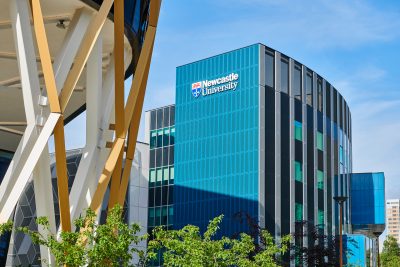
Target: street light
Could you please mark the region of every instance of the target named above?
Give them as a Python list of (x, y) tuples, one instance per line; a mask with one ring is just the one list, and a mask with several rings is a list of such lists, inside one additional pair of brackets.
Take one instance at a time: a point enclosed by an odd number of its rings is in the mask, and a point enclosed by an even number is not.
[(340, 267), (344, 266), (343, 265), (343, 248), (342, 231), (342, 226), (343, 218), (342, 220), (343, 214), (343, 203), (349, 198), (345, 196), (336, 196), (332, 198), (339, 204), (340, 208), (339, 228), (340, 242)]

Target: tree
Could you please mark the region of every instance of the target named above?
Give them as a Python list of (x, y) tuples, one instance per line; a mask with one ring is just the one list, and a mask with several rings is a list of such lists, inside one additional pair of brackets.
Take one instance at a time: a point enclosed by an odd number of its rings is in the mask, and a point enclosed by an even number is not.
[(396, 240), (393, 236), (388, 235), (385, 241), (384, 242), (382, 251), (380, 259), (383, 267), (396, 267), (400, 266), (400, 248)]
[(158, 250), (163, 249), (163, 258), (165, 266), (179, 266), (183, 267), (190, 266), (196, 267), (197, 266), (234, 266), (253, 267), (266, 266), (270, 267), (279, 266), (276, 262), (275, 255), (283, 253), (288, 249), (289, 237), (283, 238), (280, 245), (274, 244), (272, 236), (267, 231), (263, 230), (261, 234), (265, 240), (266, 246), (256, 254), (254, 240), (250, 235), (243, 233), (236, 239), (225, 237), (218, 239), (214, 238), (219, 228), (219, 225), (223, 218), (223, 214), (211, 220), (204, 234), (201, 234), (198, 226), (188, 225), (179, 230), (166, 230), (162, 227), (158, 227), (153, 230), (154, 239), (149, 242), (149, 252), (154, 259)]
[[(96, 221), (96, 215), (92, 210), (87, 210), (85, 217), (78, 219), (74, 222), (77, 231), (73, 232), (62, 232), (58, 241), (56, 234), (50, 231), (49, 223), (47, 218), (41, 217), (37, 219), (37, 223), (42, 226), (46, 232), (45, 236), (26, 227), (19, 227), (14, 231), (20, 231), (30, 236), (33, 243), (48, 247), (55, 258), (57, 267), (65, 265), (70, 266), (128, 266), (134, 254), (138, 254), (140, 258), (144, 258), (144, 252), (130, 247), (131, 243), (136, 244), (145, 238), (136, 235), (140, 228), (137, 224), (129, 225), (125, 224), (122, 219), (122, 213), (123, 209), (117, 204), (109, 213), (105, 224), (99, 225)], [(13, 226), (12, 221), (0, 226), (0, 235), (7, 231), (11, 231)]]
[[(292, 259), (296, 261), (297, 265), (312, 266), (337, 266), (340, 258), (339, 249), (339, 236), (325, 234), (322, 226), (313, 224), (306, 221), (300, 221), (295, 223), (295, 231), (292, 235), (294, 242), (291, 246), (290, 250), (291, 250)], [(353, 255), (352, 251), (347, 251), (347, 255), (349, 256)], [(356, 241), (348, 239), (347, 242), (354, 242)], [(308, 242), (308, 246), (304, 245), (306, 240)]]

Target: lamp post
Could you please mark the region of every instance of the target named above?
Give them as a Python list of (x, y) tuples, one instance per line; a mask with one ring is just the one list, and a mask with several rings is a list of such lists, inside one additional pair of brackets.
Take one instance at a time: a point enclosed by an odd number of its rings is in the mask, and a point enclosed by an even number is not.
[(345, 196), (335, 196), (334, 199), (339, 205), (340, 209), (339, 227), (340, 243), (340, 267), (344, 266), (343, 265), (343, 244), (342, 233), (343, 215), (343, 203), (349, 198)]

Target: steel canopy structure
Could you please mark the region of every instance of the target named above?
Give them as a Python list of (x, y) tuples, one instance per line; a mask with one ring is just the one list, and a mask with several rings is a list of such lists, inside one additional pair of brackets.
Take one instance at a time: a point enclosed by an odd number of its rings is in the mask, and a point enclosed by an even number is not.
[[(38, 216), (48, 216), (52, 231), (57, 232), (55, 224), (48, 144), (49, 138), (54, 135), (55, 153), (60, 215), (60, 231), (74, 231), (70, 222), (79, 216), (88, 206), (98, 213), (107, 187), (111, 182), (109, 208), (118, 203), (122, 204), (126, 194), (146, 87), (157, 26), (161, 0), (101, 0), (5, 0), (0, 5), (0, 34), (2, 41), (0, 45), (0, 149), (15, 153), (0, 186), (0, 224), (11, 219), (14, 208), (29, 181), (33, 179)], [(70, 192), (68, 188), (65, 141), (64, 124), (71, 120), (86, 108), (86, 143), (76, 176)], [(124, 79), (133, 73), (132, 84), (125, 105), (124, 98)], [(50, 253), (45, 247), (41, 247), (41, 257), (51, 264), (53, 260)], [(123, 156), (125, 160), (124, 168), (122, 162)]]

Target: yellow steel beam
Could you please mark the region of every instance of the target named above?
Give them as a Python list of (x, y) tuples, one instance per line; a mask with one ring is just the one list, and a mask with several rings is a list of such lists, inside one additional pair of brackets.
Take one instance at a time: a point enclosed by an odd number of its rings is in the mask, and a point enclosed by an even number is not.
[(121, 149), (113, 174), (112, 173), (110, 192), (110, 196), (109, 200), (108, 207), (109, 210), (113, 208), (117, 202), (118, 200), (118, 195), (120, 188), (121, 177), (122, 171), (122, 165), (123, 161), (124, 149)]
[[(125, 114), (124, 133), (121, 138), (117, 137), (114, 141), (111, 151), (99, 180), (98, 186), (94, 194), (90, 207), (93, 210), (98, 214), (100, 210), (101, 205), (104, 194), (107, 188), (112, 174), (114, 170), (120, 153), (124, 146), (127, 129), (129, 128), (137, 102), (140, 89), (145, 90), (144, 85), (147, 81), (146, 73), (147, 67), (150, 63), (156, 30), (156, 27), (149, 25), (146, 32), (145, 38), (139, 58), (128, 98), (126, 103)], [(160, 7), (160, 0), (150, 1), (150, 10), (158, 14), (150, 14), (153, 23), (157, 23), (157, 20)], [(138, 128), (132, 130), (137, 132)]]
[(58, 95), (56, 87), (55, 79), (48, 45), (47, 36), (46, 36), (42, 13), (39, 0), (32, 0), (31, 4), (32, 8), (33, 21), (39, 53), (40, 58), (48, 97), (50, 105), (51, 112), (61, 113), (61, 111), (58, 99)]
[[(60, 106), (51, 59), (48, 43), (43, 20), (43, 17), (39, 0), (31, 0), (31, 2), (33, 21), (38, 48), (48, 97), (50, 105), (50, 109), (52, 113), (62, 113)], [(70, 205), (69, 204), (68, 178), (66, 160), (65, 138), (64, 133), (64, 120), (62, 114), (55, 125), (54, 132), (55, 153), (56, 161), (56, 166), (59, 202), (61, 227), (63, 231), (71, 231)]]
[(105, 166), (100, 177), (97, 188), (93, 196), (90, 208), (98, 214), (100, 210), (103, 198), (108, 186), (110, 178), (114, 170), (116, 164), (119, 157), (120, 152), (124, 146), (125, 140), (121, 138), (117, 138), (114, 142), (113, 146), (110, 152), (110, 154), (105, 164)]
[(68, 75), (64, 84), (64, 86), (59, 96), (61, 108), (62, 111), (66, 111), (65, 110), (80, 76), (96, 41), (107, 18), (108, 14), (113, 3), (113, 0), (104, 0), (97, 14), (93, 18), (89, 25), (81, 44), (77, 54), (75, 58), (73, 66)]
[[(115, 133), (117, 138), (125, 138), (124, 119), (124, 0), (114, 0), (114, 49), (115, 71), (115, 76), (114, 80), (115, 84), (114, 91), (115, 89)], [(108, 208), (111, 210), (117, 201), (122, 170), (123, 156), (123, 150), (121, 150), (112, 178)]]
[(140, 121), (143, 105), (149, 71), (151, 60), (147, 64), (145, 72), (144, 81), (142, 84), (142, 88), (139, 89), (140, 92), (137, 99), (137, 103), (135, 106), (133, 117), (130, 125), (128, 139), (128, 144), (126, 154), (125, 165), (124, 167), (118, 194), (118, 204), (123, 206), (127, 191), (129, 181), (130, 173), (134, 157), (136, 147), (136, 143)]
[(115, 126), (116, 136), (120, 138), (124, 138), (124, 73), (124, 0), (114, 0), (114, 49), (115, 71), (115, 76), (114, 80), (115, 84)]
[(60, 213), (60, 221), (62, 232), (71, 231), (71, 224), (70, 207), (69, 198), (68, 181), (68, 177), (66, 163), (65, 137), (64, 134), (64, 123), (63, 116), (60, 117), (54, 129), (55, 157), (56, 155), (56, 169), (57, 179), (58, 193)]

